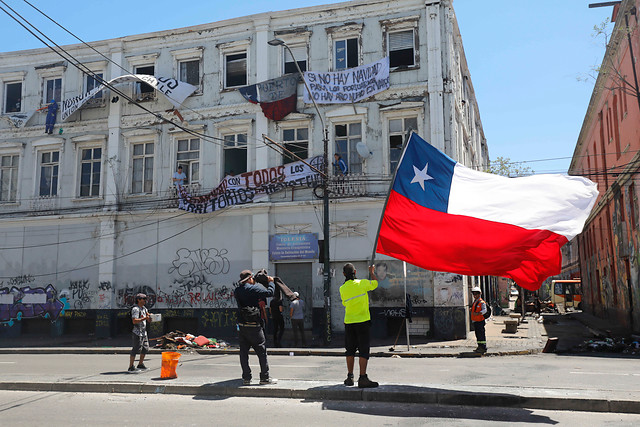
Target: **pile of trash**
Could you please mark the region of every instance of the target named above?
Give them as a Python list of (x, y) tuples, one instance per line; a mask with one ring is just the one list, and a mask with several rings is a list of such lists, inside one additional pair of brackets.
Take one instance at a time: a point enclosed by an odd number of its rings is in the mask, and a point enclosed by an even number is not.
[(154, 346), (158, 348), (174, 350), (179, 350), (187, 348), (228, 348), (229, 344), (224, 341), (213, 338), (208, 338), (202, 335), (197, 336), (179, 331), (172, 331), (160, 337), (152, 339), (160, 341)]
[(598, 339), (592, 339), (586, 341), (575, 348), (576, 351), (591, 352), (605, 352), (620, 353), (636, 355), (640, 355), (640, 341), (631, 339), (619, 338), (600, 338)]

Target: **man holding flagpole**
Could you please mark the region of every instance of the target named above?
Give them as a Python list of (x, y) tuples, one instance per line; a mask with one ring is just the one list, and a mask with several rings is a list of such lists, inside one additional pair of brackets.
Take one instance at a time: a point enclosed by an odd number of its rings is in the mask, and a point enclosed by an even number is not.
[(359, 350), (359, 369), (360, 375), (358, 381), (358, 388), (377, 388), (379, 383), (369, 380), (366, 371), (369, 357), (370, 345), (370, 318), (368, 292), (377, 288), (378, 284), (374, 266), (369, 266), (369, 274), (372, 280), (356, 279), (356, 270), (352, 263), (346, 263), (343, 268), (343, 273), (345, 277), (345, 282), (340, 288), (340, 294), (345, 310), (345, 337), (346, 359), (348, 371), (344, 384), (348, 386), (354, 385), (354, 376), (355, 352)]

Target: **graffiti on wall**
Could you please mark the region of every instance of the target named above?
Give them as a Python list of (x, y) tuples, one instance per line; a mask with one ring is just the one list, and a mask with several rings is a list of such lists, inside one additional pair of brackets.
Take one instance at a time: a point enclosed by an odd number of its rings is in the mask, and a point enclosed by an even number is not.
[(146, 307), (150, 309), (155, 305), (158, 298), (154, 289), (148, 286), (137, 284), (130, 285), (124, 282), (124, 286), (118, 289), (116, 303), (119, 308), (125, 308), (133, 306), (136, 302), (134, 297), (139, 293), (144, 293), (147, 297)]
[(158, 289), (157, 302), (165, 305), (169, 308), (225, 308), (232, 307), (235, 303), (234, 298), (233, 285), (225, 285), (219, 286), (214, 283), (214, 276), (228, 273), (230, 269), (230, 262), (227, 256), (229, 250), (213, 248), (192, 250), (187, 248), (181, 248), (176, 251), (175, 257), (167, 273), (173, 276), (173, 281), (164, 289)]
[(50, 283), (45, 287), (34, 287), (24, 284), (36, 281), (32, 276), (19, 276), (21, 277), (11, 278), (8, 282), (9, 286), (2, 288), (3, 282), (0, 282), (0, 322), (12, 326), (15, 320), (19, 321), (23, 319), (40, 317), (55, 320), (64, 312), (66, 301), (59, 299), (57, 290)]

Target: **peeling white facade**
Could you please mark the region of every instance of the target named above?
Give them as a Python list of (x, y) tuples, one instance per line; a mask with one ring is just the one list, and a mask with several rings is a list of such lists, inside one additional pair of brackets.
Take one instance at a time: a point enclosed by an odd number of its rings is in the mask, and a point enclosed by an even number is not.
[[(201, 333), (231, 335), (235, 332), (233, 286), (241, 270), (267, 268), (301, 293), (307, 304), (306, 327), (317, 331), (323, 299), (322, 266), (318, 259), (271, 261), (268, 240), (275, 234), (315, 233), (322, 239), (322, 203), (310, 190), (290, 190), (271, 196), (269, 201), (235, 207), (202, 216), (177, 210), (171, 177), (178, 162), (187, 165), (192, 191), (209, 192), (226, 173), (224, 140), (246, 151), (246, 171), (282, 165), (282, 155), (264, 145), (262, 134), (275, 140), (306, 145), (308, 157), (322, 154), (322, 124), (313, 106), (302, 103), (303, 84), (299, 83), (297, 110), (278, 123), (266, 119), (259, 107), (246, 101), (236, 88), (281, 76), (290, 59), (283, 48), (266, 44), (276, 36), (286, 42), (310, 71), (335, 71), (341, 55), (361, 66), (392, 54), (403, 66), (392, 66), (391, 88), (355, 105), (319, 105), (329, 133), (329, 159), (348, 138), (347, 146), (361, 139), (374, 154), (361, 160), (362, 174), (346, 178), (361, 185), (356, 195), (350, 186), (330, 202), (330, 259), (337, 272), (332, 281), (332, 325), (337, 332), (343, 330), (343, 309), (338, 299), (342, 264), (353, 261), (362, 273), (370, 257), (396, 151), (392, 147), (410, 126), (432, 144), (467, 166), (478, 168), (488, 164), (488, 151), (451, 1), (367, 0), (261, 14), (196, 26), (91, 43), (92, 47), (109, 58), (113, 64), (83, 45), (64, 46), (68, 52), (106, 80), (125, 74), (153, 70), (154, 75), (184, 79), (197, 77), (198, 92), (186, 99), (180, 111), (188, 128), (219, 139), (213, 141), (191, 136), (163, 119), (180, 122), (166, 98), (142, 91), (133, 84), (121, 89), (157, 115), (108, 91), (55, 128), (53, 135), (44, 134), (45, 113), (36, 113), (24, 128), (16, 128), (6, 120), (0, 121), (0, 153), (3, 190), (0, 197), (0, 289), (44, 289), (51, 283), (66, 308), (60, 316), (49, 314), (54, 335), (73, 331), (73, 319), (93, 319), (97, 336), (118, 334), (132, 296), (140, 290), (155, 296), (154, 307), (168, 321), (152, 327), (170, 329), (185, 319), (193, 319)], [(19, 112), (27, 113), (45, 105), (47, 95), (59, 86), (62, 99), (83, 94), (92, 84), (82, 72), (47, 49), (0, 53), (0, 93), (5, 117), (15, 113), (17, 83), (21, 83)], [(414, 306), (433, 335), (450, 338), (466, 335), (467, 288), (473, 278), (413, 271)], [(401, 299), (372, 298), (373, 333), (384, 336), (394, 309), (405, 306)], [(17, 300), (0, 304), (4, 335), (27, 333), (25, 322), (45, 315), (15, 315)], [(396, 275), (391, 287), (401, 283)]]

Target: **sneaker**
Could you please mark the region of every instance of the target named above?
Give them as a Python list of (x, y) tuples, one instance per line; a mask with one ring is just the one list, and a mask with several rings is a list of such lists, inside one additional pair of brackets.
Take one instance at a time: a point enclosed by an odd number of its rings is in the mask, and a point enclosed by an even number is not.
[(143, 370), (147, 370), (148, 368), (142, 363), (141, 363), (137, 365), (137, 369)]
[(243, 379), (243, 385), (250, 385), (251, 383), (251, 379)]
[(367, 375), (361, 375), (359, 378), (358, 383), (358, 387), (361, 388), (373, 388), (378, 387), (379, 383), (369, 380), (369, 379)]
[(261, 385), (277, 384), (278, 380), (274, 378), (267, 378), (265, 379), (261, 379), (259, 383)]
[(128, 373), (134, 373), (138, 372), (136, 368), (134, 366), (130, 366), (128, 369)]
[(354, 378), (353, 374), (348, 374), (347, 378), (344, 381), (344, 385), (347, 386), (353, 386), (354, 384)]

